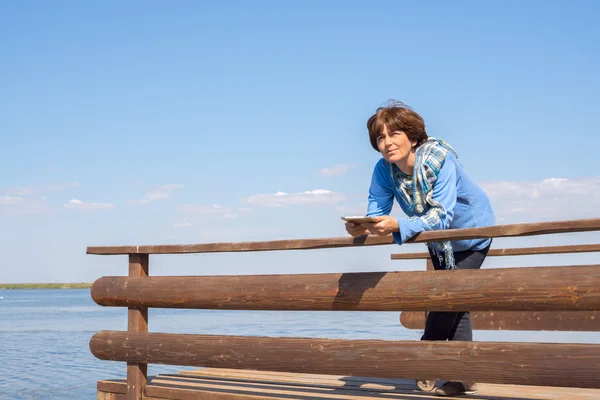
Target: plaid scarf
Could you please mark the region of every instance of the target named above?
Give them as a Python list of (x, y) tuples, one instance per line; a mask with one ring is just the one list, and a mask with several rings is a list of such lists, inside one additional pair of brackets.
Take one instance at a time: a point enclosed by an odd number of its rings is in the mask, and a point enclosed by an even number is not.
[[(405, 175), (394, 163), (390, 163), (390, 169), (395, 187), (411, 212), (417, 214), (423, 214), (427, 208), (427, 213), (418, 217), (412, 217), (411, 220), (420, 218), (429, 226), (434, 229), (440, 226), (442, 220), (447, 213), (443, 206), (433, 199), (433, 188), (448, 152), (452, 153), (458, 160), (457, 154), (449, 144), (439, 138), (429, 137), (427, 141), (417, 148), (413, 176)], [(450, 242), (431, 242), (427, 244), (439, 258), (441, 264), (443, 259), (447, 269), (455, 269), (455, 260)]]

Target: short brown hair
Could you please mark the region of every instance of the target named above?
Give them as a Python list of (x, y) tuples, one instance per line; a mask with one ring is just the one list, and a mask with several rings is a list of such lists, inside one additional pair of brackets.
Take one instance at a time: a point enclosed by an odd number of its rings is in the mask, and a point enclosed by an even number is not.
[(377, 139), (385, 127), (390, 131), (403, 131), (411, 142), (416, 142), (416, 147), (420, 146), (428, 139), (423, 118), (402, 102), (389, 100), (386, 105), (377, 109), (375, 114), (370, 117), (367, 123), (367, 126), (372, 147), (378, 152)]

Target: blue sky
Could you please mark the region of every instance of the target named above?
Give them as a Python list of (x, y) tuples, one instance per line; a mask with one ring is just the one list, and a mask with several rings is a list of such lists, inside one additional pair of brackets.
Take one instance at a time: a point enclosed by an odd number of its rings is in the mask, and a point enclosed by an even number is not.
[[(455, 147), (466, 169), (488, 192), (501, 223), (599, 217), (600, 175), (596, 170), (600, 120), (600, 28), (596, 22), (600, 4), (593, 1), (462, 2), (254, 1), (198, 2), (194, 1), (16, 2), (0, 3), (0, 178), (0, 245), (2, 282), (91, 281), (102, 275), (126, 274), (126, 257), (85, 256), (85, 246), (265, 240), (346, 235), (340, 215), (362, 213), (373, 166), (380, 156), (369, 146), (365, 120), (390, 97), (408, 103), (425, 118), (429, 135), (442, 137)], [(423, 250), (422, 245), (305, 252), (152, 257), (151, 274), (294, 273), (418, 269), (423, 265), (389, 261), (390, 252)], [(495, 246), (564, 243), (574, 241), (598, 242), (599, 233), (499, 241)], [(573, 262), (574, 258), (550, 258), (489, 261), (491, 268), (506, 263)], [(593, 256), (583, 255), (582, 262), (593, 262)]]

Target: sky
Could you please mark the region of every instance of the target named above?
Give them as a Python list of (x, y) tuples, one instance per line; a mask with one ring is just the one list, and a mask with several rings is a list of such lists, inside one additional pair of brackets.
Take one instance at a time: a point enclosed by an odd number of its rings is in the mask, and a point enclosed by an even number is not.
[[(346, 236), (340, 216), (364, 214), (372, 169), (381, 156), (370, 147), (365, 121), (390, 98), (403, 101), (424, 117), (429, 135), (443, 138), (455, 148), (467, 172), (488, 193), (500, 224), (600, 217), (600, 174), (597, 170), (600, 127), (600, 26), (596, 23), (600, 5), (597, 1), (408, 2), (398, 1), (220, 1), (156, 1), (29, 1), (0, 2), (0, 282), (90, 282), (104, 275), (126, 275), (127, 257), (85, 255), (86, 246), (229, 242)], [(390, 261), (391, 252), (425, 251), (423, 244), (330, 250), (228, 254), (171, 255), (150, 257), (151, 275), (197, 275), (338, 272), (424, 269), (424, 262)], [(484, 267), (595, 263), (598, 255), (488, 258)], [(591, 233), (495, 240), (493, 247), (586, 243), (598, 243), (600, 233)], [(398, 204), (391, 215), (403, 217)]]

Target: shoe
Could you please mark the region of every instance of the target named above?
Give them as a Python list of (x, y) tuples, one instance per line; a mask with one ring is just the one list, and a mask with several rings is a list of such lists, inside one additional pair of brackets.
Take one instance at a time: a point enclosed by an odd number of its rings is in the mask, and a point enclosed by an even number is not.
[(417, 380), (416, 383), (417, 387), (422, 391), (427, 392), (431, 392), (433, 391), (435, 387), (436, 381), (432, 380)]
[(463, 382), (463, 386), (465, 386), (465, 394), (471, 395), (473, 394), (477, 394), (478, 392), (478, 385), (475, 383), (469, 383)]
[(453, 382), (446, 382), (435, 391), (435, 395), (446, 396), (453, 396), (467, 394), (475, 394), (478, 392), (478, 388), (477, 384), (473, 383)]

